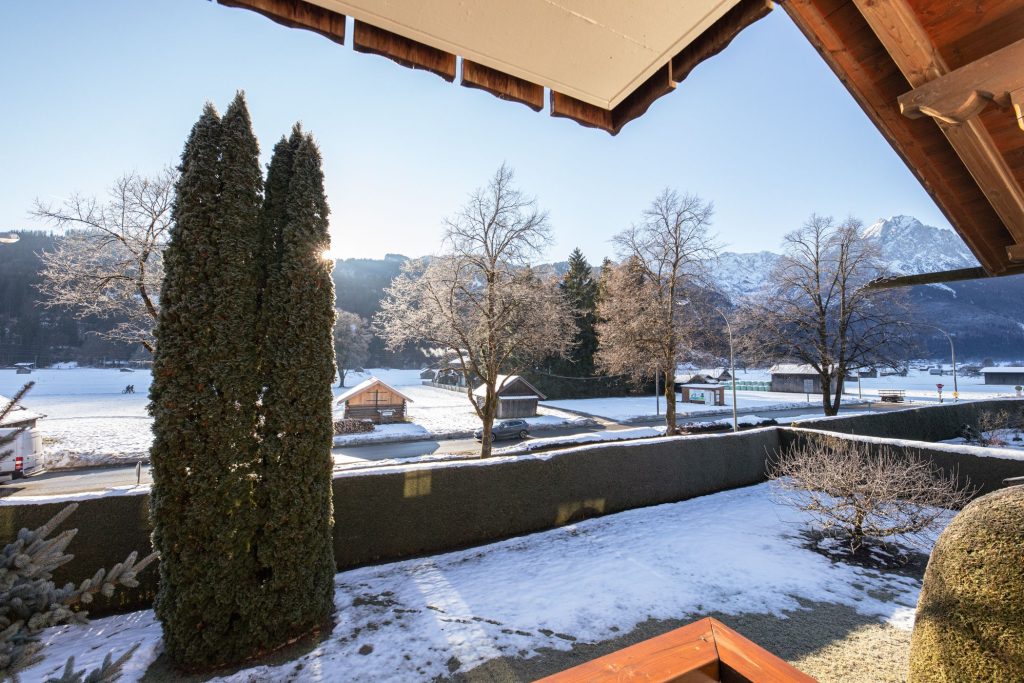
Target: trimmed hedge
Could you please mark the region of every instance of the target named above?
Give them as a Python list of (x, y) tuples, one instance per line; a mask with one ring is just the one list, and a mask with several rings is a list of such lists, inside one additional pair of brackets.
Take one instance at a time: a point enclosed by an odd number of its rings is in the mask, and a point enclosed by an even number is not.
[(1024, 681), (1024, 486), (1005, 489), (977, 499), (957, 515), (940, 537), (934, 549), (925, 574), (912, 640), (910, 660), (910, 683), (944, 683), (954, 681)]

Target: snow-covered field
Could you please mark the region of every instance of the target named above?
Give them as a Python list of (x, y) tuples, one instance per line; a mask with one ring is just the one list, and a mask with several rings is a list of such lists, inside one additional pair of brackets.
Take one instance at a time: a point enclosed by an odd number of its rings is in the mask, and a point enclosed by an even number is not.
[[(0, 370), (0, 395), (11, 396), (28, 380), (37, 383), (24, 402), (27, 407), (46, 416), (39, 424), (44, 436), (44, 464), (49, 469), (110, 464), (132, 464), (147, 456), (152, 439), (151, 420), (146, 411), (151, 374), (147, 369), (128, 373), (113, 369), (68, 368), (35, 370), (31, 375), (18, 375), (12, 370)], [(465, 394), (422, 385), (416, 370), (377, 370), (364, 374), (350, 372), (345, 384), (353, 386), (372, 374), (391, 384), (414, 400), (409, 405), (410, 424), (385, 426), (371, 433), (348, 435), (336, 439), (336, 445), (469, 435), (481, 424)], [(545, 414), (528, 420), (533, 428), (590, 424), (577, 415), (546, 408)], [(128, 383), (135, 386), (135, 394), (121, 393)], [(343, 390), (334, 386), (334, 396)]]
[[(545, 401), (542, 405), (560, 409), (564, 409), (617, 421), (641, 421), (663, 417), (665, 413), (664, 399), (660, 400), (660, 409), (655, 403), (655, 397), (651, 396), (639, 396)], [(811, 402), (807, 402), (803, 394), (743, 391), (737, 391), (737, 405), (740, 410), (761, 410), (808, 409), (820, 405), (820, 398), (815, 402), (815, 396), (811, 396)], [(726, 406), (676, 402), (677, 415), (680, 420), (708, 414), (725, 414), (731, 412), (731, 392), (726, 390)]]
[[(879, 401), (880, 390), (901, 389), (905, 391), (907, 402), (917, 404), (938, 404), (939, 397), (936, 383), (943, 384), (943, 400), (952, 401), (953, 381), (951, 375), (933, 376), (923, 371), (911, 371), (907, 377), (879, 377), (846, 384), (843, 403), (855, 403), (861, 401)], [(617, 421), (641, 421), (657, 417), (655, 397), (643, 396), (545, 401), (544, 405), (597, 416)], [(740, 411), (804, 409), (814, 410), (820, 408), (820, 397), (812, 394), (808, 403), (806, 394), (781, 392), (737, 391), (737, 407)], [(1012, 386), (985, 385), (982, 377), (958, 377), (960, 400), (976, 400), (1017, 396)], [(677, 412), (681, 419), (708, 414), (727, 413), (731, 411), (732, 401), (731, 389), (726, 383), (725, 406), (684, 403), (677, 403)], [(768, 381), (771, 377), (765, 369), (737, 373), (739, 381)], [(660, 403), (660, 415), (664, 415), (664, 399)]]
[[(35, 381), (35, 386), (23, 402), (29, 409), (47, 416), (38, 424), (43, 433), (46, 466), (51, 468), (98, 464), (113, 462), (133, 463), (147, 455), (152, 438), (150, 428), (151, 420), (146, 411), (151, 374), (148, 370), (121, 372), (115, 369), (75, 369), (39, 369), (28, 375), (18, 375), (12, 370), (0, 370), (0, 395), (11, 396), (27, 381)], [(134, 384), (136, 394), (123, 394), (124, 387)]]
[[(629, 511), (462, 551), (347, 571), (336, 575), (337, 622), (332, 633), (309, 652), (283, 665), (251, 667), (220, 680), (238, 681), (309, 680), (363, 680), (422, 681), (464, 672), (497, 657), (534, 657), (545, 648), (569, 650), (575, 642), (594, 643), (622, 635), (648, 619), (696, 619), (711, 612), (785, 615), (805, 609), (807, 601), (844, 606), (870, 618), (910, 630), (920, 585), (911, 577), (837, 562), (807, 548), (799, 532), (806, 519), (799, 512), (771, 501), (768, 483), (675, 503)], [(92, 625), (56, 628), (46, 632), (46, 660), (25, 673), (25, 680), (44, 680), (73, 653), (78, 667), (95, 666), (110, 649), (120, 653), (136, 642), (141, 644), (125, 670), (124, 682), (137, 681), (159, 652), (160, 631), (150, 610), (93, 621)]]
[[(0, 370), (0, 395), (10, 396), (28, 379), (37, 383), (25, 401), (28, 408), (48, 416), (39, 423), (44, 435), (46, 467), (53, 468), (108, 464), (133, 463), (147, 456), (151, 441), (150, 420), (146, 412), (147, 395), (151, 377), (147, 369), (128, 373), (113, 369), (68, 368), (35, 370), (31, 375), (16, 375), (13, 370)], [(346, 384), (352, 386), (373, 374), (414, 399), (408, 406), (410, 424), (384, 427), (370, 433), (344, 436), (335, 441), (337, 445), (402, 440), (467, 436), (480, 424), (465, 394), (422, 385), (416, 370), (375, 369), (365, 373), (349, 373)], [(545, 402), (544, 415), (528, 419), (533, 428), (587, 424), (575, 412), (584, 413), (618, 421), (629, 421), (655, 417), (655, 399), (647, 396)], [(864, 400), (877, 399), (879, 389), (896, 388), (906, 390), (908, 400), (918, 404), (937, 402), (936, 381), (945, 383), (944, 398), (951, 400), (952, 378), (931, 376), (924, 372), (913, 372), (907, 377), (865, 379), (860, 383)], [(802, 394), (738, 391), (738, 407), (745, 412), (806, 408), (810, 416), (818, 409), (817, 400), (812, 395), (810, 404)], [(967, 400), (1016, 395), (1012, 387), (984, 385), (982, 378), (959, 378), (961, 399)], [(731, 404), (731, 392), (726, 391), (726, 407), (692, 404), (677, 404), (681, 421), (712, 414), (728, 414)], [(741, 381), (767, 378), (764, 372), (739, 373)], [(847, 400), (858, 400), (857, 385), (848, 386)], [(135, 394), (121, 394), (127, 383), (135, 385)]]

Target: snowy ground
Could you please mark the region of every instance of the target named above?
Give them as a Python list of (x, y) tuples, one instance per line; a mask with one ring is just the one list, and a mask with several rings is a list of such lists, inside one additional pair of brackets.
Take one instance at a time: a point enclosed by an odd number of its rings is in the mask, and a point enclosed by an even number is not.
[[(314, 681), (387, 679), (394, 681), (422, 681), (464, 672), (497, 657), (534, 657), (543, 649), (569, 650), (575, 642), (593, 643), (617, 637), (649, 619), (695, 619), (712, 612), (726, 614), (770, 614), (782, 617), (803, 610), (808, 602), (848, 607), (869, 619), (910, 630), (920, 585), (913, 577), (837, 562), (804, 547), (801, 513), (771, 501), (768, 483), (675, 503), (629, 511), (462, 551), (347, 571), (336, 575), (337, 623), (332, 633), (311, 651), (286, 664), (248, 668), (224, 679), (229, 681), (282, 680), (293, 676)], [(72, 653), (78, 666), (95, 666), (110, 649), (120, 653), (136, 642), (141, 644), (125, 671), (124, 683), (137, 680), (159, 651), (159, 630), (150, 611), (96, 620), (89, 626), (62, 627), (46, 632), (46, 660), (26, 673), (26, 680), (41, 680), (56, 671)]]
[[(151, 374), (147, 369), (128, 373), (112, 369), (76, 369), (38, 369), (29, 375), (17, 375), (13, 370), (0, 370), (0, 395), (11, 396), (28, 380), (37, 383), (23, 402), (29, 409), (48, 416), (39, 423), (44, 439), (44, 463), (50, 468), (97, 464), (111, 461), (132, 463), (147, 456), (152, 438), (150, 429), (151, 421), (146, 411)], [(134, 383), (136, 394), (122, 394), (123, 388)]]
[[(621, 397), (544, 401), (543, 406), (574, 411), (616, 421), (643, 421), (664, 418), (665, 404), (662, 398), (657, 409), (654, 396)], [(763, 410), (813, 409), (820, 406), (820, 398), (812, 395), (810, 403), (804, 399), (806, 395), (776, 392), (737, 391), (737, 405), (740, 410)], [(703, 415), (731, 413), (731, 390), (726, 390), (726, 406), (676, 402), (677, 418), (682, 421)]]
[[(44, 464), (49, 469), (110, 464), (131, 464), (147, 456), (152, 439), (151, 420), (146, 411), (151, 374), (147, 369), (128, 373), (113, 369), (64, 368), (35, 370), (31, 375), (18, 375), (12, 370), (0, 370), (0, 395), (11, 396), (28, 380), (37, 383), (24, 402), (27, 407), (46, 416), (39, 424), (44, 436)], [(409, 405), (410, 424), (384, 426), (370, 433), (349, 435), (336, 439), (336, 445), (469, 435), (481, 424), (465, 394), (422, 385), (418, 371), (376, 369), (366, 373), (349, 373), (346, 384), (352, 387), (372, 374), (391, 384), (414, 400)], [(543, 409), (545, 414), (528, 420), (533, 428), (591, 424), (577, 415), (552, 409)], [(135, 394), (121, 393), (128, 383), (135, 386)], [(343, 390), (334, 386), (335, 397)]]
[[(933, 376), (923, 371), (910, 371), (907, 377), (882, 377), (849, 383), (845, 387), (844, 402), (879, 401), (880, 390), (901, 389), (905, 391), (907, 403), (915, 404), (934, 404), (940, 402), (936, 383), (943, 384), (943, 400), (952, 401), (953, 380), (951, 375)], [(544, 405), (570, 410), (618, 421), (640, 421), (657, 418), (655, 397), (645, 396), (545, 401)], [(808, 402), (806, 394), (781, 392), (737, 391), (737, 408), (742, 411), (763, 410), (805, 409), (814, 410), (820, 409), (820, 397), (812, 394)], [(961, 400), (976, 400), (1016, 396), (1013, 386), (985, 385), (983, 377), (958, 377), (959, 396)], [(710, 413), (726, 413), (731, 411), (732, 401), (731, 389), (726, 383), (725, 406), (684, 403), (677, 403), (677, 412), (682, 419)], [(765, 369), (737, 373), (739, 381), (768, 381), (771, 377)], [(660, 403), (660, 414), (664, 416), (664, 399)]]
[[(146, 369), (124, 374), (115, 369), (68, 368), (35, 370), (31, 375), (16, 375), (13, 370), (0, 370), (0, 395), (10, 396), (28, 379), (37, 383), (25, 402), (30, 409), (48, 416), (39, 423), (44, 435), (45, 461), (47, 468), (130, 463), (146, 457), (151, 442), (150, 419), (145, 411), (151, 375)], [(480, 425), (465, 394), (422, 385), (417, 371), (376, 369), (366, 373), (350, 373), (346, 383), (351, 387), (373, 374), (410, 396), (409, 413), (411, 424), (385, 428), (370, 434), (345, 436), (337, 445), (398, 439), (435, 438), (469, 434)], [(529, 420), (534, 428), (577, 424), (578, 416), (559, 408), (592, 414), (614, 420), (629, 420), (655, 416), (654, 397), (628, 397), (623, 398), (553, 401), (544, 410), (549, 414)], [(879, 389), (900, 388), (906, 390), (908, 399), (916, 403), (937, 402), (936, 380), (946, 384), (945, 398), (951, 398), (952, 377), (933, 377), (924, 372), (913, 372), (906, 378), (862, 379), (863, 398), (876, 399)], [(807, 408), (810, 415), (819, 408), (814, 397), (809, 405), (802, 394), (738, 391), (738, 407), (749, 412), (783, 408)], [(984, 385), (981, 378), (959, 378), (961, 396), (964, 400), (1015, 395), (1012, 387)], [(727, 414), (731, 408), (679, 403), (681, 421), (711, 413)], [(763, 379), (766, 375), (752, 371), (738, 374), (741, 380)], [(127, 384), (135, 384), (135, 394), (121, 394)], [(848, 387), (850, 400), (857, 398), (857, 386)], [(731, 403), (731, 392), (726, 392), (727, 403)]]
[[(1022, 431), (1013, 429), (1000, 429), (992, 432), (986, 432), (986, 436), (990, 439), (991, 443), (986, 448), (1008, 449), (1013, 450), (1024, 451), (1024, 438), (1022, 438)], [(977, 446), (977, 443), (971, 443), (961, 437), (943, 441), (940, 443), (961, 445), (966, 444)]]

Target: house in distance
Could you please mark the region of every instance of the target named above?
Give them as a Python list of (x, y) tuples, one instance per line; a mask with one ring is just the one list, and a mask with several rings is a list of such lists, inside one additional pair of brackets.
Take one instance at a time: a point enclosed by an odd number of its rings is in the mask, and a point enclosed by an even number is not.
[(983, 367), (980, 372), (984, 375), (984, 383), (987, 385), (1004, 385), (1015, 386), (1024, 385), (1024, 366), (1005, 366), (1001, 367)]
[[(495, 387), (498, 395), (497, 419), (532, 417), (537, 415), (538, 401), (547, 398), (527, 381), (518, 375), (498, 375)], [(486, 385), (480, 385), (474, 391), (474, 398), (480, 406), (486, 394)]]
[(376, 377), (371, 377), (341, 394), (336, 401), (338, 405), (344, 405), (344, 419), (370, 420), (376, 424), (385, 424), (406, 421), (406, 404), (413, 400)]

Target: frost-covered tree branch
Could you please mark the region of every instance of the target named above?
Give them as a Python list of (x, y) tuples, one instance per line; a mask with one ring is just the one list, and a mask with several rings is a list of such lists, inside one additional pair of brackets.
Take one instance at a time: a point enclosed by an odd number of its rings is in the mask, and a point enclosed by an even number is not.
[(145, 177), (133, 172), (118, 179), (110, 189), (106, 202), (76, 194), (58, 205), (37, 200), (32, 216), (66, 233), (58, 241), (55, 250), (40, 254), (42, 282), (39, 287), (45, 305), (69, 309), (79, 319), (94, 317), (116, 320), (112, 330), (98, 334), (113, 340), (141, 344), (152, 353), (154, 349), (153, 329), (158, 313), (160, 284), (163, 276), (162, 255), (172, 221), (170, 208), (177, 172), (169, 167), (153, 177)]
[(853, 370), (862, 366), (898, 367), (908, 348), (909, 313), (902, 299), (891, 290), (870, 290), (865, 287), (869, 281), (885, 274), (878, 246), (863, 235), (860, 222), (852, 218), (840, 223), (829, 217), (812, 215), (805, 225), (785, 237), (783, 254), (769, 275), (766, 288), (744, 303), (742, 316), (748, 355), (755, 358), (787, 358), (812, 367), (820, 377), (823, 409), (826, 415), (836, 415), (840, 406), (844, 378)]
[[(458, 359), (467, 384), (467, 395), (483, 424), (482, 457), (490, 455), (490, 433), (496, 413), (499, 376), (515, 374), (548, 357), (566, 352), (572, 336), (569, 309), (554, 282), (541, 281), (529, 266), (551, 239), (546, 213), (538, 210), (534, 199), (528, 198), (512, 185), (513, 173), (507, 166), (500, 167), (487, 186), (474, 192), (461, 210), (446, 222), (445, 253), (428, 260), (408, 262), (389, 288), (374, 323), (392, 350), (415, 344), (440, 348)], [(485, 386), (485, 396), (479, 402), (472, 392), (477, 381)]]
[(598, 311), (599, 349), (596, 358), (600, 367), (608, 374), (626, 374), (638, 382), (656, 375), (661, 378), (666, 402), (666, 423), (669, 434), (675, 431), (675, 369), (679, 361), (692, 352), (694, 338), (700, 327), (696, 303), (709, 286), (708, 267), (717, 257), (718, 246), (709, 228), (714, 206), (695, 195), (681, 193), (665, 188), (644, 212), (642, 220), (614, 237), (621, 261), (602, 281), (603, 289)]

